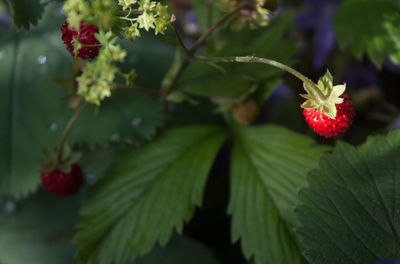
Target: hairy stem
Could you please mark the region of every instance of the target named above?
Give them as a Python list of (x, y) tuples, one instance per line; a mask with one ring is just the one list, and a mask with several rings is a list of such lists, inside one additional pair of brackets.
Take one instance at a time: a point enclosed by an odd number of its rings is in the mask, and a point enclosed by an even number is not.
[(266, 64), (280, 69), (289, 73), (299, 79), (303, 82), (309, 84), (310, 88), (316, 93), (321, 100), (326, 100), (327, 96), (323, 94), (315, 83), (307, 77), (301, 73), (294, 69), (286, 65), (276, 61), (264, 58), (257, 57), (253, 56), (237, 56), (233, 57), (196, 57), (192, 59), (196, 61), (207, 62), (228, 62), (251, 63), (257, 63)]

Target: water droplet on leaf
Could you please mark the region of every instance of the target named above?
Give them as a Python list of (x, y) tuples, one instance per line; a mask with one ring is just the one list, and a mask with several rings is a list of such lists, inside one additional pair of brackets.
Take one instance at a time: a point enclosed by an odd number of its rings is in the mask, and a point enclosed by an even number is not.
[(38, 63), (42, 65), (46, 63), (47, 59), (47, 57), (43, 55), (42, 55), (38, 57)]
[(142, 118), (138, 117), (134, 118), (133, 118), (131, 122), (131, 125), (135, 127), (139, 126), (139, 124), (140, 126), (142, 122)]
[(94, 184), (97, 180), (96, 174), (95, 172), (91, 172), (87, 174), (86, 177), (86, 182), (89, 184)]
[(56, 131), (58, 127), (57, 123), (53, 122), (50, 126), (50, 131), (52, 131), (52, 132)]
[(5, 201), (4, 210), (4, 211), (9, 213), (14, 211), (16, 206), (14, 202), (12, 201), (7, 201), (6, 203)]
[(114, 134), (110, 136), (109, 140), (113, 142), (117, 142), (121, 139), (120, 138), (118, 133), (114, 133)]

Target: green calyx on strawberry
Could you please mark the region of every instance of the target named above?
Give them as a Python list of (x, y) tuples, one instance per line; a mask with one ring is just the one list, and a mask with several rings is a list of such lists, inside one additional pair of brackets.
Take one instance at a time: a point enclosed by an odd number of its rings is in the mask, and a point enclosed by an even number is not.
[(73, 152), (71, 148), (68, 144), (65, 144), (60, 154), (59, 155), (59, 151), (51, 151), (43, 150), (43, 152), (45, 156), (45, 160), (43, 164), (42, 165), (42, 172), (47, 173), (54, 171), (59, 171), (66, 174), (70, 173), (72, 164), (76, 163), (80, 158), (82, 153), (78, 152)]
[(336, 105), (343, 103), (343, 98), (340, 97), (344, 94), (346, 88), (345, 84), (333, 86), (333, 78), (328, 69), (324, 76), (319, 79), (317, 85), (311, 82), (303, 82), (304, 89), (308, 93), (300, 95), (306, 99), (308, 99), (300, 106), (304, 109), (316, 109), (317, 112), (322, 112), (326, 115), (333, 119), (337, 118), (336, 117), (337, 111)]

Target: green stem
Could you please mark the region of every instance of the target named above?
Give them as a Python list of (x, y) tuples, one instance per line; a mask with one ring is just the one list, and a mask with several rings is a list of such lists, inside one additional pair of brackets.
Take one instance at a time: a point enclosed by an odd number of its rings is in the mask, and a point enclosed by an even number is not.
[(119, 17), (120, 19), (132, 22), (137, 20), (137, 18), (122, 17)]
[(179, 45), (184, 51), (186, 56), (177, 73), (174, 77), (170, 85), (164, 94), (164, 100), (176, 87), (178, 81), (188, 66), (190, 62), (193, 58), (193, 56), (197, 50), (213, 32), (227, 20), (232, 16), (249, 4), (246, 3), (241, 3), (231, 11), (227, 13), (222, 17), (213, 25), (196, 41), (192, 47), (188, 50), (185, 46), (178, 31), (174, 29), (174, 32), (178, 39)]
[(235, 14), (248, 5), (246, 2), (243, 2), (237, 6), (229, 12), (227, 13), (213, 25), (197, 40), (189, 51), (192, 53), (190, 54), (194, 54), (194, 53), (200, 45), (204, 44), (203, 43), (208, 37), (210, 35), (221, 25), (233, 15)]
[(170, 23), (169, 25), (171, 26), (177, 38), (178, 42), (178, 44), (185, 54), (185, 55), (190, 56), (191, 56), (190, 52), (189, 51), (184, 44), (181, 36), (179, 33), (179, 32), (174, 23)]
[(66, 139), (69, 133), (69, 132), (77, 118), (86, 110), (88, 109), (90, 105), (88, 104), (86, 104), (73, 115), (69, 121), (65, 128), (62, 136), (60, 142), (57, 155), (57, 160), (60, 165), (62, 162), (62, 155), (65, 142)]
[(260, 63), (269, 65), (278, 68), (291, 74), (303, 82), (308, 84), (315, 94), (323, 101), (327, 100), (327, 96), (324, 95), (316, 84), (303, 74), (288, 66), (279, 62), (273, 60), (252, 56), (237, 56), (233, 57), (197, 57), (193, 58), (193, 60), (205, 62), (228, 62), (251, 63)]
[(162, 93), (156, 90), (140, 87), (134, 86), (130, 86), (118, 84), (115, 84), (114, 87), (115, 89), (120, 90), (128, 91), (145, 94), (157, 97), (161, 97), (162, 95)]

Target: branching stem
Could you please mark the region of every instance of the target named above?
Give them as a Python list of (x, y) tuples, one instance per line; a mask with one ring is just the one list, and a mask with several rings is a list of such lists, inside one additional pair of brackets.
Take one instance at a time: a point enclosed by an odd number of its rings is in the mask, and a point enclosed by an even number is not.
[(178, 30), (173, 26), (176, 35), (178, 40), (179, 45), (185, 53), (186, 57), (180, 67), (173, 79), (170, 85), (164, 94), (164, 101), (168, 95), (176, 88), (177, 83), (184, 72), (193, 58), (194, 54), (197, 50), (215, 30), (225, 22), (232, 16), (248, 5), (246, 2), (242, 2), (242, 3), (235, 7), (234, 9), (227, 13), (222, 17), (203, 34), (194, 44), (190, 49), (187, 49), (183, 42)]

